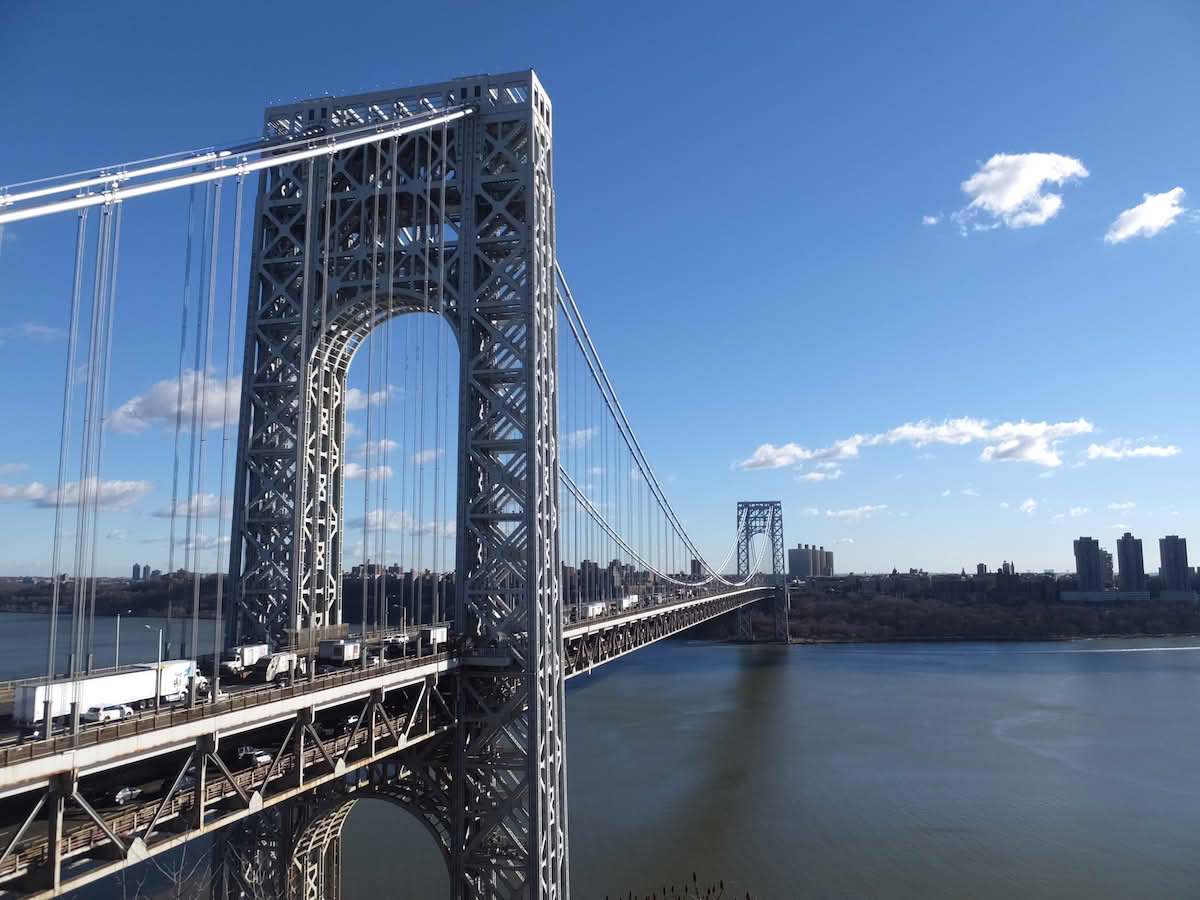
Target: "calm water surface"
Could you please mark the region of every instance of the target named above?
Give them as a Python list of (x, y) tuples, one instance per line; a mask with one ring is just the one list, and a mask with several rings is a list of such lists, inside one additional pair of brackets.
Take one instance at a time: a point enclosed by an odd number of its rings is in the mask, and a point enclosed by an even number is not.
[[(725, 879), (761, 898), (963, 897), (994, 898), (1198, 897), (1200, 889), (1200, 639), (1018, 644), (967, 644), (751, 647), (663, 642), (569, 683), (567, 705), (572, 892), (580, 900), (657, 889), (696, 871), (703, 880)], [(349, 899), (446, 896), (446, 875), (428, 834), (404, 813), (375, 802), (358, 804), (347, 825), (345, 890)]]

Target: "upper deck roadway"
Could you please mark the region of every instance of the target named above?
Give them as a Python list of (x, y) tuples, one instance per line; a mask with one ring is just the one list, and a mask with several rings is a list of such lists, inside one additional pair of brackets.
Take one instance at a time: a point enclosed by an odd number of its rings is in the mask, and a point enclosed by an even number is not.
[[(55, 896), (328, 782), (358, 771), (441, 734), (453, 725), (452, 706), (438, 689), (438, 678), (465, 665), (506, 667), (510, 660), (493, 648), (404, 659), (317, 676), (284, 687), (222, 683), (231, 696), (218, 702), (146, 713), (116, 724), (87, 728), (78, 735), (0, 747), (0, 896)], [(775, 588), (759, 586), (672, 600), (567, 624), (563, 629), (565, 675), (569, 678), (704, 621), (773, 595)], [(43, 808), (56, 802), (65, 810), (57, 852), (51, 848)], [(272, 757), (270, 765), (230, 754), (242, 743), (259, 747)], [(112, 805), (112, 791), (121, 785), (140, 789), (140, 797), (124, 806)], [(96, 808), (102, 796), (110, 804)]]

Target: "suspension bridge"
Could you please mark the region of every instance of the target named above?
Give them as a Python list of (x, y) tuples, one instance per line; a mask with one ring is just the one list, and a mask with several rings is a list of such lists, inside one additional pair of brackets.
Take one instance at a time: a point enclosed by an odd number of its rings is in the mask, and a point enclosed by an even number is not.
[[(551, 101), (533, 71), (297, 103), (267, 109), (263, 138), (5, 187), (0, 194), (0, 227), (54, 215), (76, 225), (62, 255), (71, 275), (68, 349), (64, 369), (46, 673), (40, 684), (74, 691), (70, 712), (57, 723), (47, 700), (42, 730), (26, 740), (0, 742), (0, 896), (55, 897), (206, 835), (214, 842), (213, 897), (337, 898), (341, 892), (341, 828), (355, 801), (370, 796), (401, 806), (426, 825), (444, 854), (454, 898), (569, 897), (564, 680), (715, 617), (736, 614), (739, 638), (754, 639), (752, 606), (772, 612), (766, 640), (788, 639), (781, 505), (776, 501), (739, 503), (728, 556), (710, 563), (688, 535), (625, 414), (556, 256)], [(186, 575), (170, 583), (192, 617), (167, 610), (167, 657), (200, 655), (201, 557), (221, 558), (209, 686), (192, 676), (186, 698), (91, 727), (81, 721), (79, 690), (93, 672), (99, 520), (104, 503), (105, 443), (118, 423), (108, 398), (119, 303), (148, 254), (121, 252), (126, 207), (183, 246), (168, 573), (181, 551)], [(221, 677), (221, 651), (262, 642), (292, 662), (279, 683), (251, 684)], [(362, 655), (348, 665), (317, 667), (322, 641), (346, 640), (354, 617)], [(359, 610), (345, 603), (347, 558), (359, 560)], [(351, 362), (366, 360), (366, 391), (350, 387)], [(202, 541), (205, 504), (215, 507), (216, 540)], [(131, 789), (127, 802), (102, 801), (116, 784)], [(210, 452), (208, 434), (220, 428), (220, 452)], [(389, 554), (410, 568), (389, 570)]]

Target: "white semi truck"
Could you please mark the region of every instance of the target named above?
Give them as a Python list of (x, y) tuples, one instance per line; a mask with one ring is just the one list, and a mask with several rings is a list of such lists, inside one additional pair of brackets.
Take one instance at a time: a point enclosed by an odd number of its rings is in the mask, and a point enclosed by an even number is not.
[(249, 676), (258, 660), (270, 654), (270, 648), (268, 644), (260, 644), (239, 645), (230, 648), (221, 654), (220, 663), (220, 671), (222, 675), (238, 677), (244, 679)]
[(602, 616), (607, 612), (606, 604), (599, 602), (584, 603), (582, 609), (582, 618), (589, 619)]
[(80, 714), (94, 707), (125, 705), (135, 708), (153, 706), (156, 695), (167, 703), (182, 700), (187, 696), (192, 678), (196, 677), (198, 691), (206, 688), (208, 681), (203, 675), (198, 675), (195, 660), (169, 660), (159, 664), (151, 663), (116, 673), (81, 677), (74, 682), (60, 681), (48, 686), (44, 683), (18, 685), (14, 696), (13, 707), (14, 722), (28, 727), (44, 720), (47, 698), (50, 702), (52, 720), (71, 716), (72, 703), (78, 703)]

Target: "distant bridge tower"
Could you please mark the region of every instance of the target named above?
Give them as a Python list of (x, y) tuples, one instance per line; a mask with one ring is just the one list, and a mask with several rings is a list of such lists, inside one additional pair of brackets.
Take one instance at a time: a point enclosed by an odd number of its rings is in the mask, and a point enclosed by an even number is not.
[[(507, 648), (509, 663), (502, 668), (466, 668), (457, 676), (457, 720), (439, 776), (454, 898), (568, 897), (558, 495), (555, 233), (550, 100), (532, 70), (363, 95), (303, 101), (266, 110), (265, 132), (292, 147), (314, 137), (353, 130), (360, 133), (417, 115), (469, 107), (470, 114), (447, 124), (264, 170), (258, 188), (244, 358), (231, 566), (235, 596), (227, 638), (230, 642), (281, 637), (341, 624), (346, 373), (371, 329), (392, 317), (413, 312), (440, 313), (456, 336), (460, 352), (455, 630)], [(307, 854), (312, 866), (337, 855), (332, 832), (322, 831), (322, 853)], [(314, 871), (297, 880), (318, 886), (331, 880)]]
[[(782, 505), (780, 501), (740, 501), (737, 505), (737, 573), (739, 580), (751, 575), (751, 541), (755, 535), (766, 534), (771, 544), (772, 566), (772, 577), (778, 593), (775, 604), (775, 640), (786, 643), (789, 638), (788, 618), (790, 603), (786, 572), (782, 516)], [(737, 632), (739, 640), (753, 640), (753, 631), (749, 608), (744, 608), (738, 611)]]

